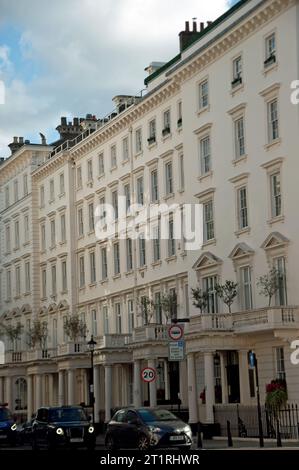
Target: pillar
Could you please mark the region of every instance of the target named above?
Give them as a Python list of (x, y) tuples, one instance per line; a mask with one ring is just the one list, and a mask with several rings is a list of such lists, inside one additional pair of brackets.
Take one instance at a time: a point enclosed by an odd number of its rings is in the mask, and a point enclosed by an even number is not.
[(110, 421), (111, 417), (112, 397), (112, 366), (110, 365), (105, 365), (105, 416), (105, 422), (106, 422)]
[(164, 366), (164, 374), (165, 392), (165, 400), (169, 400), (170, 398), (170, 390), (169, 377), (168, 364), (168, 360), (166, 359), (163, 360)]
[(8, 404), (8, 407), (12, 410), (14, 410), (12, 392), (12, 377), (8, 376), (5, 379), (5, 402), (9, 403)]
[[(149, 383), (149, 392), (150, 398), (149, 396), (150, 402), (150, 406), (153, 407), (157, 406), (157, 385), (156, 378), (155, 380)], [(154, 359), (150, 359), (152, 360), (148, 360), (148, 367), (152, 368), (152, 369), (156, 370), (156, 360)]]
[(94, 401), (95, 419), (95, 423), (99, 423), (100, 400), (100, 371), (99, 366), (94, 366), (94, 397), (95, 403)]
[(3, 391), (4, 383), (4, 377), (0, 377), (0, 403), (4, 402), (4, 395)]
[(27, 378), (27, 417), (28, 421), (30, 421), (32, 417), (33, 411), (32, 394), (33, 396), (33, 377), (32, 375), (28, 375)]
[(64, 405), (65, 397), (64, 377), (64, 372), (63, 370), (59, 370), (58, 377), (58, 402), (59, 406), (63, 406)]
[(188, 387), (188, 395), (189, 417), (189, 422), (190, 424), (198, 422), (198, 413), (197, 392), (196, 381), (195, 358), (195, 354), (190, 352), (187, 356), (187, 365)]
[(185, 359), (184, 361), (180, 361), (179, 365), (179, 369), (180, 389), (180, 395), (181, 403), (183, 407), (187, 407), (188, 405), (187, 388), (187, 362)]
[(221, 378), (222, 398), (222, 404), (227, 404), (228, 402), (228, 394), (227, 379), (226, 362), (225, 351), (221, 351), (220, 354), (220, 360), (221, 374)]
[(205, 386), (206, 408), (206, 423), (214, 423), (214, 413), (213, 409), (215, 402), (214, 376), (214, 356), (212, 352), (204, 352), (204, 366)]
[(49, 374), (48, 375), (48, 392), (49, 406), (54, 406), (54, 385), (53, 374), (51, 373)]
[(42, 406), (42, 375), (40, 374), (36, 374), (35, 379), (35, 408), (36, 410)]
[(239, 358), (239, 372), (240, 394), (240, 403), (246, 405), (247, 405), (251, 403), (250, 392), (249, 380), (248, 363), (248, 351), (246, 350), (240, 350), (238, 354)]
[(68, 372), (68, 405), (74, 405), (75, 403), (75, 369), (69, 369)]
[(134, 367), (133, 374), (134, 374), (133, 381), (133, 389), (134, 387), (133, 393), (134, 405), (136, 408), (141, 407), (141, 362), (139, 359), (135, 359), (133, 367)]

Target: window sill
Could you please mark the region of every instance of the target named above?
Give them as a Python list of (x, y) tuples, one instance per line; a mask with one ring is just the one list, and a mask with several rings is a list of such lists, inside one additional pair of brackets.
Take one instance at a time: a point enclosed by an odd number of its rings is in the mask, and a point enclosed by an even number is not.
[(82, 190), (82, 185), (81, 185), (77, 187), (76, 190), (78, 191)]
[(262, 71), (262, 73), (265, 77), (269, 72), (271, 72), (278, 69), (278, 62), (274, 62), (273, 64), (267, 66), (266, 65)]
[(58, 294), (54, 294), (50, 295), (51, 300), (56, 301), (57, 295)]
[(247, 160), (247, 154), (245, 154), (243, 155), (233, 160), (232, 159), (232, 164), (235, 166), (239, 164), (240, 163), (244, 162), (244, 164)]
[(272, 149), (272, 148), (277, 146), (281, 144), (281, 138), (278, 138), (270, 142), (264, 146), (265, 150), (268, 151)]
[(86, 234), (89, 236), (94, 235), (95, 234), (95, 230), (94, 229), (90, 231)]
[(19, 247), (15, 247), (13, 250), (13, 252), (15, 252), (19, 250)]
[(125, 272), (125, 276), (128, 277), (132, 275), (133, 275), (134, 271), (132, 270)]
[(152, 142), (154, 143), (148, 144), (148, 149), (151, 150), (152, 150), (152, 149), (157, 147), (157, 141)]
[(42, 297), (40, 300), (43, 302), (47, 301), (47, 297)]
[(250, 227), (246, 227), (246, 228), (235, 231), (235, 235), (238, 237), (244, 234), (249, 234), (250, 232)]
[(210, 111), (210, 105), (208, 105), (204, 107), (199, 109), (197, 112), (197, 116), (199, 117), (200, 116), (204, 113)]
[(123, 160), (121, 164), (123, 165), (121, 166), (127, 165), (125, 164), (129, 163), (129, 158), (125, 158), (127, 159)]
[(27, 292), (26, 292), (22, 295), (26, 296), (30, 296), (31, 294), (31, 292), (29, 291)]
[(25, 242), (23, 244), (24, 247), (30, 245), (30, 241), (29, 240)]
[(53, 204), (55, 202), (55, 198), (54, 199), (50, 199), (48, 202), (50, 203), (48, 204)]
[(56, 249), (56, 244), (54, 245), (49, 247), (50, 251), (52, 251)]
[(140, 151), (135, 153), (134, 157), (137, 158), (143, 155), (143, 151), (141, 149)]
[(85, 239), (84, 238), (84, 235), (83, 234), (78, 236), (78, 241), (81, 240)]
[(152, 261), (151, 265), (153, 268), (158, 267), (162, 265), (162, 260), (158, 260), (153, 262)]
[(270, 225), (270, 226), (276, 223), (283, 223), (285, 219), (285, 216), (284, 215), (280, 215), (280, 216), (273, 217), (266, 222)]
[(177, 260), (177, 255), (173, 255), (171, 256), (170, 256), (166, 258), (165, 259), (166, 262), (169, 263), (173, 262)]
[(108, 278), (102, 280), (101, 279), (100, 284), (103, 285), (107, 283), (108, 283)]
[(208, 172), (198, 177), (197, 176), (197, 180), (201, 182), (206, 179), (209, 178), (211, 178), (213, 176), (213, 172), (212, 170)]
[(164, 196), (163, 200), (164, 198), (164, 201), (166, 201), (170, 199), (174, 198), (175, 194), (173, 193), (171, 193), (169, 194), (165, 196)]
[(96, 287), (96, 282), (93, 282), (88, 285), (90, 288), (95, 287)]
[(93, 187), (93, 180), (89, 180), (88, 182), (87, 180), (87, 186), (89, 187)]
[(42, 249), (40, 253), (42, 255), (46, 254), (46, 249)]
[(233, 96), (239, 92), (243, 91), (244, 89), (244, 83), (240, 83), (242, 84), (237, 85), (234, 87), (232, 87), (230, 91), (231, 95), (232, 96)]
[(81, 291), (85, 291), (86, 288), (85, 284), (84, 286), (80, 286), (79, 289), (79, 291), (83, 292)]
[(147, 265), (145, 265), (143, 266), (138, 268), (138, 271), (141, 273), (146, 271), (147, 269)]
[(162, 136), (162, 139), (161, 139), (163, 143), (168, 139), (170, 139), (172, 137), (172, 133), (170, 132), (164, 136)]
[(203, 242), (202, 247), (208, 247), (206, 246), (216, 245), (216, 239), (214, 238)]
[(184, 190), (186, 189), (182, 188), (178, 190), (178, 193), (182, 194), (186, 191)]
[(113, 280), (117, 280), (121, 278), (121, 274), (117, 274), (112, 277)]
[(14, 296), (14, 300), (19, 300), (21, 297), (20, 293), (19, 295)]
[(67, 243), (65, 239), (64, 241), (60, 241), (59, 244), (61, 246), (65, 245)]
[(65, 196), (65, 192), (63, 192), (58, 195), (59, 199), (63, 198)]
[(68, 294), (68, 290), (64, 290), (59, 293), (62, 295), (67, 295)]
[(99, 180), (103, 179), (105, 177), (105, 173), (100, 174), (97, 178)]

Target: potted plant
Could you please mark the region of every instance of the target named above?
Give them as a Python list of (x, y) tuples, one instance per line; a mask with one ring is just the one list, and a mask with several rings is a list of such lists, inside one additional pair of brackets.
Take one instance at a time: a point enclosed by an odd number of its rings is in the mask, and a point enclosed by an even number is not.
[(288, 397), (286, 384), (285, 380), (280, 379), (276, 379), (271, 381), (271, 383), (267, 384), (266, 387), (266, 405), (270, 408), (278, 410), (279, 409), (284, 405), (286, 404)]
[(227, 305), (229, 313), (231, 313), (231, 307), (237, 295), (237, 290), (238, 284), (235, 282), (227, 279), (223, 285), (217, 284), (215, 288), (217, 294), (222, 300), (225, 305)]
[(259, 286), (259, 294), (264, 296), (268, 298), (268, 306), (270, 307), (273, 296), (275, 295), (279, 288), (279, 282), (281, 275), (281, 274), (274, 266), (268, 273), (258, 278), (257, 283), (258, 288)]
[(208, 302), (208, 292), (204, 291), (199, 287), (195, 288), (192, 288), (191, 291), (192, 291), (193, 305), (200, 310), (201, 314), (204, 311), (207, 306)]

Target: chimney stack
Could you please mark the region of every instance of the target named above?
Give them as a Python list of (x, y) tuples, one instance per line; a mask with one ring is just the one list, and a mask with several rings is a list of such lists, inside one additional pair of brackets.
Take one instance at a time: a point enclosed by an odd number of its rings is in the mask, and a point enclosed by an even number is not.
[(204, 27), (204, 22), (200, 22), (200, 32), (202, 32), (204, 30), (205, 26)]
[(195, 32), (196, 34), (197, 30), (197, 25), (196, 21), (193, 21), (193, 32)]
[(13, 142), (8, 145), (11, 151), (11, 154), (14, 154), (18, 149), (24, 145), (24, 138), (22, 137), (15, 137), (17, 136), (13, 137)]

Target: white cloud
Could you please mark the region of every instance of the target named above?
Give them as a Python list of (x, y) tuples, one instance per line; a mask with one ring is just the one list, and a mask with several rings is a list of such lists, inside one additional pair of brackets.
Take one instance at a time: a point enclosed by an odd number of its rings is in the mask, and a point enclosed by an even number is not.
[[(111, 98), (118, 93), (135, 93), (143, 88), (144, 67), (154, 60), (163, 61), (170, 60), (178, 51), (178, 34), (184, 27), (185, 20), (191, 20), (194, 16), (199, 21), (213, 20), (227, 9), (227, 0), (215, 0), (211, 2), (192, 0), (185, 2), (178, 0), (109, 0), (51, 0), (27, 0), (23, 3), (16, 0), (0, 0), (2, 23), (11, 22), (22, 32), (19, 46), (24, 61), (34, 60), (38, 63), (40, 71), (38, 76), (26, 83), (20, 74), (6, 85), (6, 105), (0, 105), (0, 155), (8, 152), (3, 147), (3, 136), (8, 136), (7, 145), (13, 135), (25, 135), (40, 131), (45, 132), (52, 125), (57, 123), (62, 112), (72, 115), (83, 115), (89, 112), (101, 116), (112, 109)], [(0, 46), (0, 62), (10, 64), (9, 50)]]

